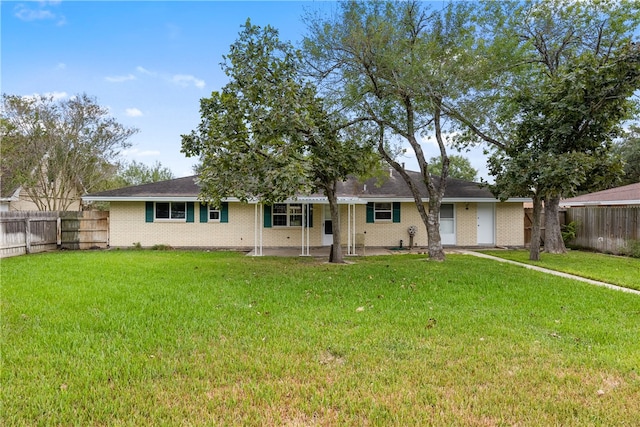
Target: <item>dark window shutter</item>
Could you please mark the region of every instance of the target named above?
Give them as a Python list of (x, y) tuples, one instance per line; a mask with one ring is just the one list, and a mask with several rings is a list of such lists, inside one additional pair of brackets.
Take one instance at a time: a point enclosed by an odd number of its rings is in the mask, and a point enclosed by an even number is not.
[(200, 204), (199, 202), (199, 210), (200, 222), (203, 223), (207, 223), (208, 221), (208, 211), (209, 211), (208, 207), (205, 203), (201, 202)]
[(191, 223), (195, 222), (194, 221), (194, 202), (187, 202), (186, 205), (187, 210), (186, 215), (186, 222)]
[(223, 223), (228, 223), (228, 202), (222, 202), (220, 213), (220, 222)]
[(393, 202), (392, 209), (392, 222), (397, 223), (401, 222), (400, 207), (400, 202)]
[(311, 228), (313, 227), (313, 204), (309, 204), (308, 219), (308, 227)]
[(374, 203), (372, 202), (368, 202), (366, 208), (366, 222), (369, 223), (374, 223)]
[(264, 205), (264, 228), (271, 228), (272, 226), (272, 210), (271, 206)]
[(149, 223), (154, 221), (154, 203), (152, 202), (146, 202), (145, 205), (145, 222)]

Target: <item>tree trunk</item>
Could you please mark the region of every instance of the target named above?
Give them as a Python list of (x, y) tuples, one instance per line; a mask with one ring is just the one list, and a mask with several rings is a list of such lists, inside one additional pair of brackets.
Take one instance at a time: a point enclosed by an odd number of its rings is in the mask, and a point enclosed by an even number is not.
[(332, 228), (333, 234), (332, 236), (333, 242), (329, 259), (329, 262), (334, 263), (343, 263), (343, 256), (341, 244), (340, 222), (339, 209), (336, 192), (336, 184), (335, 181), (333, 183), (325, 185), (325, 195), (327, 196), (329, 204), (332, 222)]
[(549, 253), (560, 254), (567, 253), (566, 248), (562, 237), (561, 228), (559, 220), (559, 208), (560, 196), (550, 196), (545, 199), (545, 237), (544, 242), (545, 252)]
[(429, 259), (437, 261), (445, 261), (445, 254), (442, 246), (439, 227), (440, 223), (439, 218), (442, 196), (446, 182), (446, 178), (440, 184), (438, 188), (435, 187), (425, 167), (426, 163), (423, 156), (417, 156), (423, 159), (423, 163), (421, 166), (424, 181), (429, 193), (429, 211), (426, 210), (420, 193), (417, 187), (403, 166), (393, 159), (386, 151), (381, 139), (378, 148), (380, 154), (401, 176), (411, 191), (415, 204), (426, 229), (428, 238), (428, 251)]
[(430, 196), (429, 207), (429, 211), (427, 215), (428, 246), (429, 259), (439, 261), (445, 261), (445, 255), (441, 240), (439, 225), (440, 225), (439, 219), (441, 200), (434, 200)]
[(529, 259), (535, 261), (540, 261), (540, 251), (541, 231), (540, 227), (541, 223), (542, 201), (538, 196), (533, 196), (532, 229), (530, 247), (530, 254)]

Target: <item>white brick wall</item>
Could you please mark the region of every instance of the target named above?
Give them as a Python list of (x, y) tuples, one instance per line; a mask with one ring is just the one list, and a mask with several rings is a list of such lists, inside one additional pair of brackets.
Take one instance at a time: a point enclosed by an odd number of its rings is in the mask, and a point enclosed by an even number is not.
[(496, 235), (496, 246), (524, 246), (524, 210), (523, 203), (511, 203), (501, 202), (496, 205), (496, 222), (497, 226)]
[[(129, 247), (138, 242), (146, 247), (158, 244), (165, 244), (177, 247), (227, 247), (252, 248), (254, 244), (255, 205), (236, 203), (229, 203), (228, 223), (211, 222), (199, 223), (199, 205), (195, 202), (195, 222), (191, 223), (171, 221), (156, 221), (152, 223), (145, 223), (145, 202), (112, 202), (110, 217), (110, 237), (111, 247)], [(397, 247), (402, 238), (404, 246), (409, 246), (408, 226), (415, 225), (418, 231), (414, 239), (415, 246), (427, 246), (426, 229), (413, 202), (401, 203), (401, 223), (386, 222), (366, 223), (366, 205), (355, 205), (356, 216), (355, 233), (364, 235), (365, 246)], [(500, 246), (524, 246), (523, 207), (521, 203), (497, 203), (496, 208), (496, 244)], [(476, 203), (455, 203), (457, 246), (475, 246), (477, 242)], [(302, 242), (302, 229), (295, 227), (262, 228), (264, 247), (300, 246)], [(315, 204), (314, 209), (313, 227), (309, 230), (310, 246), (322, 246), (323, 205)], [(341, 206), (341, 221), (342, 243), (346, 245), (348, 228), (347, 217), (347, 206)], [(262, 227), (263, 219), (261, 214), (258, 219), (258, 226)]]

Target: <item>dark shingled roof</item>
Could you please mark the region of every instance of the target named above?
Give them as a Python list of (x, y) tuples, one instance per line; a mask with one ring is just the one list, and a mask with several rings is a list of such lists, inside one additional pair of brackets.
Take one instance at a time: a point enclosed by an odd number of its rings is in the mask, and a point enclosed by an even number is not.
[[(402, 177), (393, 169), (390, 174), (386, 175), (381, 181), (379, 178), (371, 178), (362, 184), (353, 178), (341, 184), (338, 189), (338, 193), (342, 196), (353, 196), (369, 198), (413, 198), (412, 193)], [(486, 188), (477, 183), (453, 178), (448, 178), (444, 197), (449, 199), (468, 198), (472, 198), (495, 199), (492, 193)], [(421, 175), (420, 172), (408, 171), (409, 175), (416, 184), (419, 191), (423, 198), (429, 198), (428, 192)], [(436, 185), (439, 183), (439, 177), (433, 177)]]
[(195, 182), (197, 176), (189, 176), (180, 178), (133, 186), (110, 190), (86, 195), (85, 197), (112, 197), (116, 198), (120, 197), (124, 198), (133, 197), (197, 197), (201, 188)]
[[(176, 197), (197, 197), (200, 189), (196, 182), (197, 176), (191, 176), (176, 179), (105, 191), (86, 195), (85, 198), (104, 197), (126, 200), (127, 198)], [(381, 178), (372, 178), (362, 183), (353, 177), (344, 182), (338, 184), (338, 196), (347, 197), (412, 199), (412, 195), (404, 179), (393, 169), (390, 173)], [(476, 183), (453, 178), (448, 178), (445, 199), (496, 199), (490, 191)], [(416, 183), (424, 199), (428, 197), (428, 193), (419, 172), (408, 171), (410, 175)]]

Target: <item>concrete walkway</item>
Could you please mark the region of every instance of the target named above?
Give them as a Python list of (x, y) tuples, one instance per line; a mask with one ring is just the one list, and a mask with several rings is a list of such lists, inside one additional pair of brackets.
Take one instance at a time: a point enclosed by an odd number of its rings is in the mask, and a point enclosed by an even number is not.
[(606, 287), (611, 289), (640, 295), (640, 291), (614, 285), (604, 282), (594, 280), (582, 277), (537, 266), (518, 262), (497, 257), (473, 251), (465, 250), (456, 250), (452, 252), (484, 258), (520, 266), (530, 269), (562, 277), (576, 280), (595, 285)]

